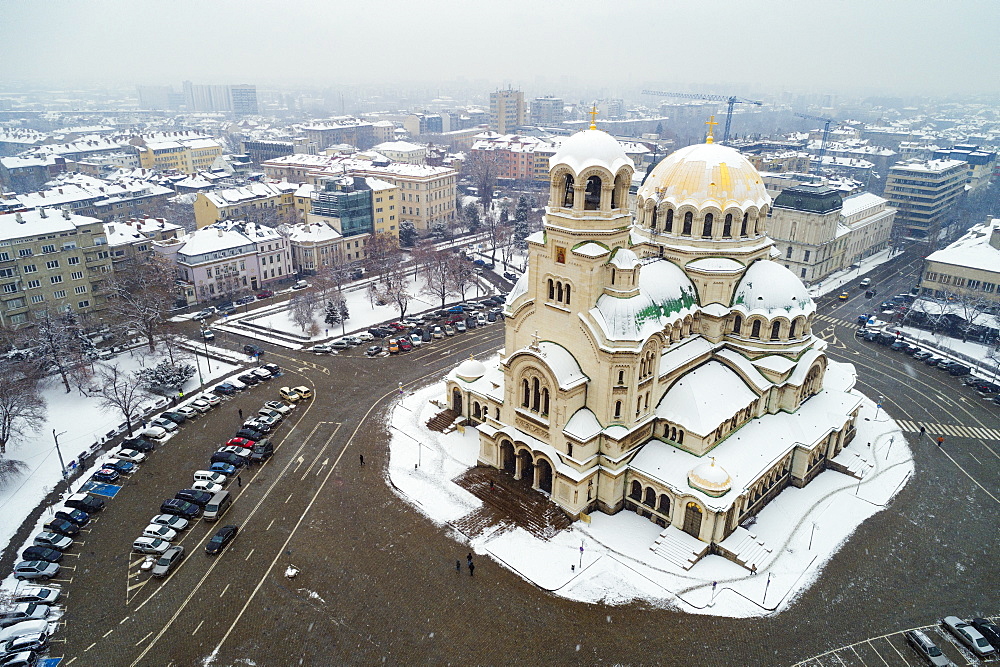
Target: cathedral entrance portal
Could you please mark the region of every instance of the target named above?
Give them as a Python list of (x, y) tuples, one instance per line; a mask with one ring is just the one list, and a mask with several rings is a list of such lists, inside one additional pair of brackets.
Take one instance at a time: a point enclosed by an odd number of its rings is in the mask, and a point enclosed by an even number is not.
[(698, 539), (701, 529), (703, 515), (700, 506), (694, 502), (687, 502), (684, 520), (683, 531)]
[(537, 471), (538, 489), (542, 491), (550, 494), (552, 493), (553, 471), (551, 465), (547, 460), (539, 459), (537, 466)]
[(452, 409), (458, 413), (462, 414), (463, 410), (462, 411), (463, 406), (462, 395), (461, 391), (456, 387), (453, 391), (453, 402)]
[(517, 454), (517, 469), (515, 473), (515, 479), (527, 479), (534, 487), (534, 465), (530, 452), (523, 450)]
[(500, 466), (502, 470), (513, 476), (516, 472), (516, 457), (512, 443), (506, 440), (503, 440), (500, 445)]

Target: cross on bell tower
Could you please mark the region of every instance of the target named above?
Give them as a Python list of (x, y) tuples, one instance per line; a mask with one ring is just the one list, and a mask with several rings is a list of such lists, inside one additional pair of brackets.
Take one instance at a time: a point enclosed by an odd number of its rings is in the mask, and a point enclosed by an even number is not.
[(596, 125), (596, 116), (598, 115), (598, 111), (595, 103), (590, 111), (588, 113), (591, 117), (591, 123), (589, 129), (594, 130), (598, 129)]
[(714, 143), (714, 126), (719, 124), (719, 122), (714, 121), (714, 115), (712, 115), (709, 120), (705, 124), (709, 126), (708, 133), (706, 139), (706, 143), (710, 144)]

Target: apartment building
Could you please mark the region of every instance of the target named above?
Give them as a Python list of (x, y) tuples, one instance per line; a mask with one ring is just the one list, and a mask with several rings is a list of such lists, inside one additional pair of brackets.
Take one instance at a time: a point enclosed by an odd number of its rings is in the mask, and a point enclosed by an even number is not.
[(425, 164), (428, 153), (428, 147), (425, 145), (402, 141), (392, 141), (378, 144), (373, 147), (374, 151), (386, 157), (395, 162), (400, 162), (410, 164)]
[(921, 293), (925, 296), (938, 299), (958, 298), (976, 306), (977, 301), (990, 302), (1000, 305), (1000, 219), (993, 219), (974, 226), (964, 235), (948, 246), (932, 253), (925, 258), (920, 283)]
[(896, 213), (883, 198), (871, 193), (863, 193), (843, 198), (838, 190), (826, 184), (800, 184), (785, 189), (776, 197), (767, 222), (767, 230), (781, 256), (776, 259), (806, 283), (818, 282), (830, 275), (888, 247), (893, 221)]
[(994, 170), (997, 164), (997, 155), (995, 151), (989, 151), (972, 144), (958, 144), (949, 149), (938, 149), (933, 151), (932, 159), (941, 160), (958, 160), (966, 163), (967, 167), (966, 185), (970, 191), (977, 191), (987, 186), (992, 178)]
[(165, 171), (176, 171), (187, 174), (191, 174), (210, 169), (217, 158), (223, 154), (223, 148), (214, 138), (188, 131), (158, 133), (134, 137), (129, 143), (138, 151), (140, 167)]
[(112, 272), (112, 260), (102, 220), (61, 210), (39, 207), (35, 209), (0, 214), (0, 324), (14, 328), (26, 327), (43, 314), (73, 312), (85, 318), (95, 318), (102, 308), (108, 294), (106, 283)]
[(315, 123), (302, 126), (301, 130), (310, 144), (315, 145), (317, 151), (322, 151), (331, 146), (339, 144), (349, 144), (361, 150), (367, 150), (375, 144), (375, 131), (372, 123), (353, 119), (342, 119), (337, 122)]
[(287, 223), (286, 216), (294, 210), (294, 195), (299, 186), (295, 183), (279, 182), (275, 183), (251, 183), (242, 187), (199, 192), (194, 203), (196, 226), (202, 228), (223, 220), (246, 219), (256, 222), (268, 222), (274, 224)]
[(898, 210), (895, 233), (901, 237), (935, 244), (952, 232), (957, 221), (957, 204), (965, 190), (968, 173), (968, 164), (959, 160), (902, 161), (889, 169), (885, 190), (885, 195), (890, 205)]
[(532, 100), (530, 107), (530, 121), (532, 125), (544, 127), (557, 127), (562, 124), (565, 116), (565, 104), (562, 98), (550, 96), (537, 97)]
[(508, 88), (490, 93), (490, 107), (489, 124), (491, 129), (501, 134), (508, 134), (513, 132), (519, 127), (525, 125), (525, 108), (523, 91)]
[(0, 208), (59, 208), (68, 207), (74, 214), (97, 218), (103, 221), (153, 216), (166, 202), (168, 198), (175, 194), (171, 189), (142, 179), (124, 176), (113, 180), (107, 180), (76, 173), (68, 173), (60, 176), (54, 181), (54, 186), (44, 190), (20, 194), (6, 200), (0, 200)]
[(162, 218), (135, 219), (104, 223), (105, 234), (110, 252), (114, 271), (126, 270), (128, 266), (140, 263), (147, 259), (153, 252), (153, 243), (177, 238), (184, 233), (183, 228)]

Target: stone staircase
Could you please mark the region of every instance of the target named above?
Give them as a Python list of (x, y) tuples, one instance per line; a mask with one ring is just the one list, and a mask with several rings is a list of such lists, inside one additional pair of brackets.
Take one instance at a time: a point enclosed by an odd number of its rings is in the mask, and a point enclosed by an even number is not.
[(772, 549), (764, 544), (763, 540), (757, 538), (755, 534), (742, 527), (737, 527), (731, 535), (717, 545), (720, 555), (741, 565), (749, 570), (760, 569), (772, 556)]
[(454, 422), (462, 415), (458, 412), (451, 409), (446, 409), (433, 416), (425, 425), (431, 430), (446, 433), (454, 429)]
[(693, 537), (673, 526), (668, 526), (656, 539), (649, 549), (669, 562), (688, 571), (696, 563), (709, 551), (710, 545)]
[(827, 461), (827, 467), (855, 478), (860, 479), (870, 471), (873, 466), (869, 459), (873, 456), (871, 452), (867, 452), (867, 456), (862, 456), (857, 452), (849, 449), (845, 449), (833, 459)]
[(483, 501), (483, 506), (451, 523), (454, 527), (471, 538), (490, 530), (505, 530), (517, 526), (542, 539), (549, 539), (557, 533), (571, 526), (572, 520), (544, 495), (532, 489), (526, 480), (515, 480), (508, 474), (489, 467), (474, 467), (454, 479), (455, 483)]

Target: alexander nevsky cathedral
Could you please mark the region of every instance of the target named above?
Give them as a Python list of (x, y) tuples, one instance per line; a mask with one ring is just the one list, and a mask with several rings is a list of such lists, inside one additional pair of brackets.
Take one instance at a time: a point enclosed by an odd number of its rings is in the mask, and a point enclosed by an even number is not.
[(528, 268), (509, 294), (505, 312), (505, 343), (497, 365), (468, 359), (447, 375), (448, 406), (476, 426), (480, 437), (479, 465), (494, 467), (528, 483), (574, 518), (594, 512), (634, 511), (663, 527), (673, 526), (710, 545), (717, 544), (789, 486), (806, 486), (852, 440), (862, 397), (850, 391), (854, 381), (825, 385), (826, 343), (812, 334), (816, 307), (799, 278), (778, 263), (766, 229), (771, 200), (756, 169), (735, 150), (711, 141), (679, 150), (661, 161), (638, 188), (633, 213), (628, 200), (635, 166), (614, 138), (592, 126), (567, 139), (550, 161), (550, 193), (542, 230), (528, 238)]

